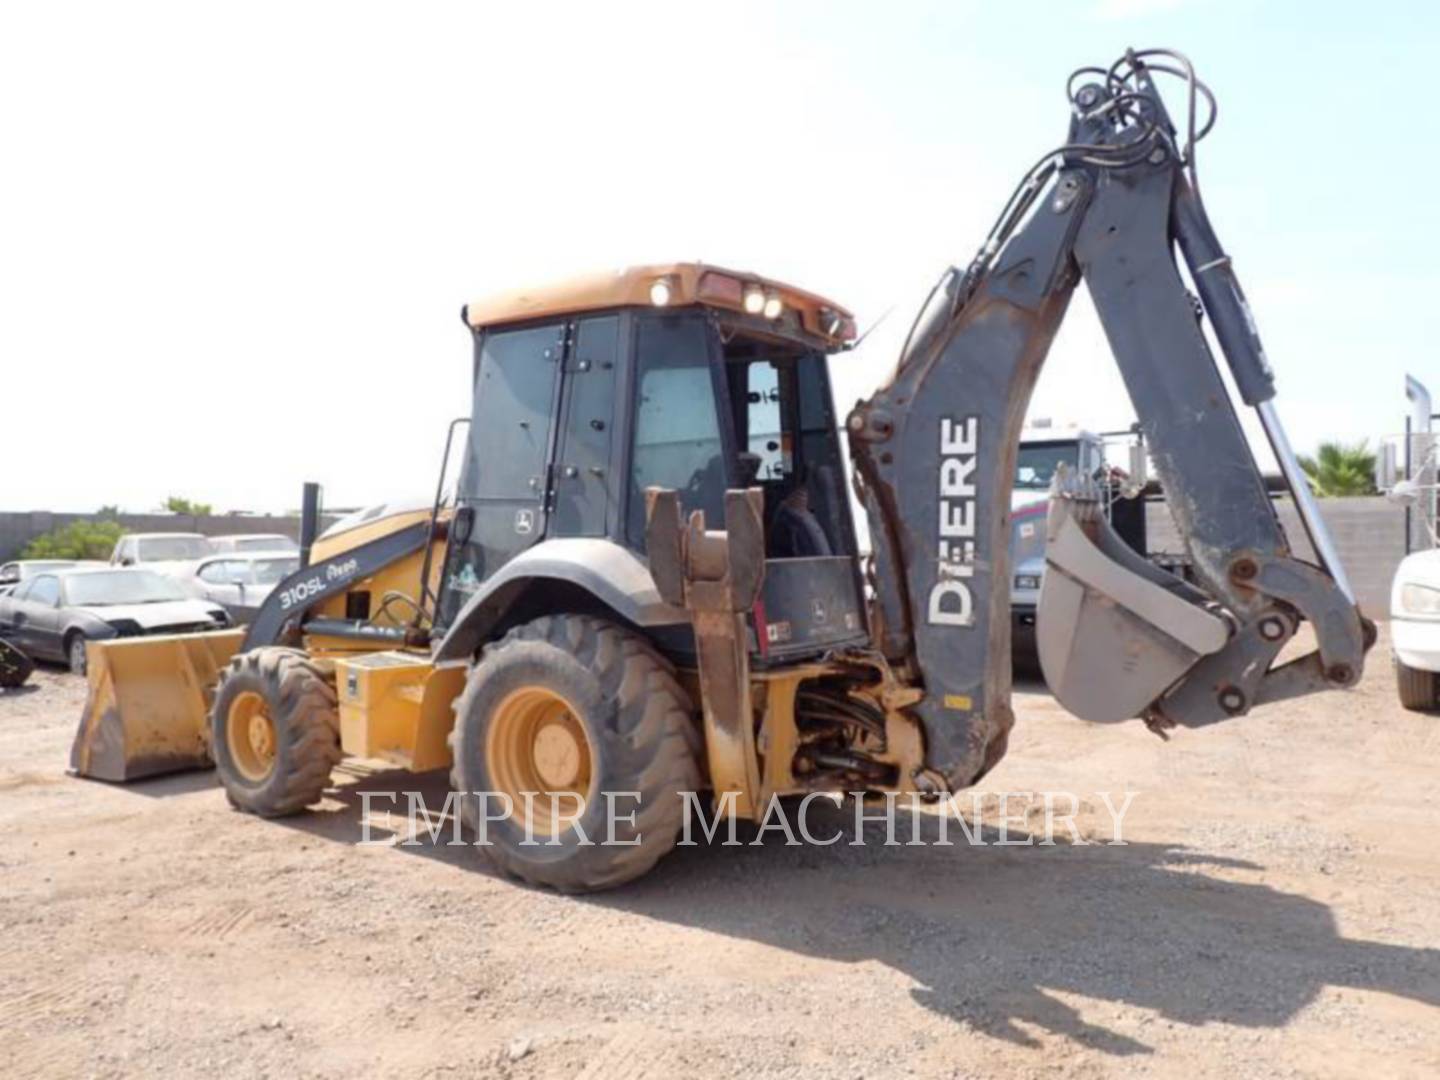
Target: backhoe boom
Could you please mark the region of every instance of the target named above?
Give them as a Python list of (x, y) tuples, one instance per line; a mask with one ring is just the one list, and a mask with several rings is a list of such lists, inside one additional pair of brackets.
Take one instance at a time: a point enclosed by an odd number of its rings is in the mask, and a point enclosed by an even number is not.
[[(1201, 724), (1245, 713), (1257, 702), (1357, 682), (1369, 637), (1307, 490), (1295, 492), (1321, 566), (1294, 558), (1201, 327), (1208, 316), (1244, 401), (1257, 407), (1289, 481), (1299, 476), (1272, 407), (1273, 378), (1234, 273), (1208, 222), (1192, 172), (1196, 132), (1181, 146), (1153, 82), (1156, 72), (1186, 76), (1191, 95), (1210, 95), (1179, 55), (1153, 50), (1128, 56), (1074, 93), (1069, 140), (1028, 175), (974, 264), (941, 280), (889, 383), (851, 413), (847, 426), (874, 549), (872, 572), (882, 648), (892, 662), (913, 664), (927, 692), (916, 710), (926, 730), (929, 783), (950, 790), (973, 783), (1001, 757), (1010, 725), (1008, 514), (1016, 448), (1031, 391), (1076, 284), (1083, 278), (1091, 294), (1194, 569), (1193, 587), (1151, 566), (1111, 535), (1089, 478), (1062, 475), (1052, 496), (1037, 634), (1045, 675), (1062, 703), (1088, 720), (1144, 718), (1154, 727)], [(1304, 619), (1316, 626), (1318, 649), (1272, 672), (1271, 662)], [(1176, 263), (1177, 242), (1202, 298), (1189, 294)]]

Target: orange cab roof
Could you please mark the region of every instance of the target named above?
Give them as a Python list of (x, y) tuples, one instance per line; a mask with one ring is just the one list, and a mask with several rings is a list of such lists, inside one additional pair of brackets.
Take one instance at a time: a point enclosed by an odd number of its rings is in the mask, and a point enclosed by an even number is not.
[[(634, 267), (612, 272), (583, 275), (536, 288), (511, 291), (476, 301), (465, 307), (465, 320), (474, 329), (533, 319), (626, 306), (678, 307), (697, 304), (765, 317), (746, 306), (747, 294), (758, 293), (768, 300), (779, 299), (781, 313), (770, 318), (795, 318), (803, 331), (826, 342), (832, 348), (841, 348), (855, 337), (855, 321), (848, 310), (816, 294), (748, 272), (734, 271), (701, 263), (673, 263)], [(665, 303), (656, 303), (655, 286), (664, 282)]]

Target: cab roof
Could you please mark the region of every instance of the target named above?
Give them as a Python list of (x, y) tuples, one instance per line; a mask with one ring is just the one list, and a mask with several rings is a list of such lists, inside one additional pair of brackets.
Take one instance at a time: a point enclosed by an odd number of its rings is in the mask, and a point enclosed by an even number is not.
[[(755, 293), (765, 300), (779, 299), (780, 312), (768, 318), (793, 326), (832, 350), (842, 348), (856, 337), (854, 316), (840, 305), (808, 291), (749, 272), (735, 271), (703, 263), (671, 263), (638, 266), (616, 271), (582, 275), (535, 288), (516, 290), (480, 299), (467, 305), (462, 315), (473, 330), (522, 321), (626, 306), (669, 307), (700, 305), (748, 314), (762, 323), (767, 317), (753, 308)], [(655, 292), (658, 283), (664, 283), (666, 300), (657, 304)], [(752, 297), (752, 307), (747, 308), (747, 296)]]

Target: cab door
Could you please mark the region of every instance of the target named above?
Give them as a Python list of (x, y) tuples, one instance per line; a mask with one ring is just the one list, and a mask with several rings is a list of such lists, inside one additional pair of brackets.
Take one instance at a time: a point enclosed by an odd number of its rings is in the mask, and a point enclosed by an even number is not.
[(620, 318), (616, 314), (580, 319), (574, 326), (564, 366), (560, 431), (552, 480), (553, 498), (548, 535), (562, 537), (603, 537), (619, 496), (610, 473), (613, 431), (616, 423), (616, 383), (619, 352)]
[(554, 418), (568, 327), (564, 322), (488, 331), (479, 340), (475, 373), (474, 402), (466, 455), (461, 474), (453, 536), (442, 589), (441, 621), (448, 621), (487, 578), (517, 554), (541, 539), (546, 531), (553, 452)]

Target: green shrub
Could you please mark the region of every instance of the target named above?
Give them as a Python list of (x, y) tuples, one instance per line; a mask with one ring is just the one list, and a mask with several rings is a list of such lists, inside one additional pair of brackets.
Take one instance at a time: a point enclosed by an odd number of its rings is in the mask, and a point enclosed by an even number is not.
[(125, 529), (116, 521), (77, 521), (56, 529), (29, 542), (20, 554), (22, 559), (108, 559)]
[(162, 506), (163, 509), (172, 513), (196, 516), (206, 516), (214, 513), (212, 504), (195, 501), (183, 497), (171, 495), (167, 498)]

